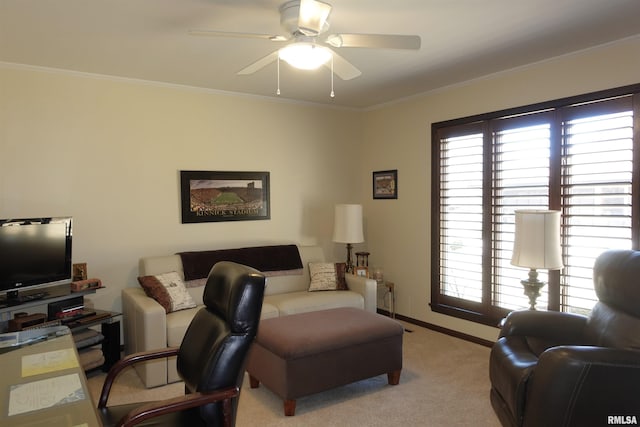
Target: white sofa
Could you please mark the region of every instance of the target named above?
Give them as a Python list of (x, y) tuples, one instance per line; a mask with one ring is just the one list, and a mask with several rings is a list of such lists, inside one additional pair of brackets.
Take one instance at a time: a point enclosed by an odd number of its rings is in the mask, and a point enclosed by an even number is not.
[[(268, 276), (261, 318), (268, 318), (340, 307), (353, 307), (375, 312), (377, 288), (375, 280), (348, 274), (346, 280), (349, 290), (308, 292), (310, 282), (308, 264), (312, 262), (326, 262), (322, 249), (317, 246), (298, 246), (303, 268), (302, 272), (296, 271), (297, 274), (281, 274)], [(186, 329), (195, 313), (202, 305), (202, 297), (204, 286), (187, 288), (199, 307), (174, 312), (167, 314), (162, 306), (153, 299), (147, 296), (141, 287), (125, 288), (122, 293), (124, 340), (126, 354), (180, 345)], [(141, 364), (136, 369), (146, 387), (155, 387), (180, 380), (176, 370), (175, 357)], [(142, 257), (139, 267), (139, 276), (153, 275), (176, 271), (184, 278), (181, 256), (177, 255)]]

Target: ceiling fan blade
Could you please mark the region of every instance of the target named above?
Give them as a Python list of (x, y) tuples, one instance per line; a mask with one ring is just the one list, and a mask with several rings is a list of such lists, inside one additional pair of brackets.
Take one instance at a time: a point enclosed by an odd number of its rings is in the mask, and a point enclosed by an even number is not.
[(419, 49), (421, 45), (421, 38), (416, 35), (406, 35), (362, 34), (331, 34), (326, 39), (326, 43), (334, 47), (384, 48), (389, 49)]
[(307, 36), (316, 36), (328, 28), (327, 20), (332, 8), (330, 4), (321, 1), (313, 0), (300, 0), (298, 23), (298, 28), (300, 32)]
[(274, 41), (285, 41), (289, 39), (285, 37), (280, 35), (259, 34), (255, 33), (226, 32), (222, 31), (202, 30), (188, 30), (189, 35), (199, 36), (220, 37), (245, 38), (260, 39), (264, 39)]
[[(350, 80), (354, 78), (358, 77), (362, 74), (361, 71), (341, 56), (334, 52), (332, 52), (333, 58), (333, 71), (337, 76), (343, 80)], [(324, 64), (324, 66), (330, 69), (332, 68), (331, 60)]]
[(248, 75), (254, 73), (278, 59), (278, 50), (277, 50), (260, 59), (241, 70), (236, 74), (241, 75)]

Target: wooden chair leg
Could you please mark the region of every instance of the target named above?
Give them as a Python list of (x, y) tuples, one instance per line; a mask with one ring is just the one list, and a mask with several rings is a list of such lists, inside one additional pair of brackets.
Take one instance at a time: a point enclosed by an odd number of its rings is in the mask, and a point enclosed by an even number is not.
[(223, 411), (223, 421), (224, 427), (232, 427), (234, 423), (233, 420), (233, 412), (232, 403), (231, 399), (226, 399), (222, 401)]
[(398, 385), (399, 383), (400, 378), (401, 370), (396, 370), (398, 371), (394, 371), (387, 374), (388, 378), (388, 384), (391, 385)]
[(287, 399), (285, 400), (284, 401), (284, 412), (285, 416), (294, 416), (295, 414), (296, 404), (296, 400), (294, 399)]

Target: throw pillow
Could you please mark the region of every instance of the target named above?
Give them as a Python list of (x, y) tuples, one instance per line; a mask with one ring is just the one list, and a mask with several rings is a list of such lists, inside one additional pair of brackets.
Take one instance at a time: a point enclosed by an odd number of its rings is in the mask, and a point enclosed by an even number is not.
[(337, 290), (348, 290), (348, 286), (347, 286), (345, 277), (346, 271), (346, 263), (342, 262), (343, 263), (337, 263), (335, 264), (336, 268), (337, 282)]
[(162, 274), (138, 277), (138, 281), (147, 295), (155, 300), (164, 307), (166, 313), (170, 313), (176, 311), (196, 307), (196, 303), (187, 290), (185, 285), (180, 276), (176, 271)]
[(310, 282), (309, 291), (340, 290), (346, 290), (347, 288), (344, 276), (345, 267), (343, 263), (309, 263)]

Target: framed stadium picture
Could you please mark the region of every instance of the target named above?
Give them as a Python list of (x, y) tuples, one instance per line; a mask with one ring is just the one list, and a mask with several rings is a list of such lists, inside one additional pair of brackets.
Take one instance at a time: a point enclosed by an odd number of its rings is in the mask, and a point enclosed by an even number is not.
[(269, 172), (206, 171), (180, 171), (182, 223), (218, 222), (223, 221), (258, 220), (270, 219)]

